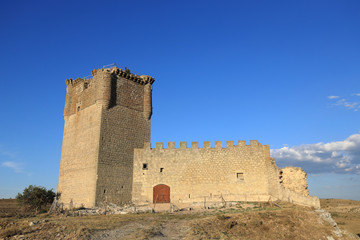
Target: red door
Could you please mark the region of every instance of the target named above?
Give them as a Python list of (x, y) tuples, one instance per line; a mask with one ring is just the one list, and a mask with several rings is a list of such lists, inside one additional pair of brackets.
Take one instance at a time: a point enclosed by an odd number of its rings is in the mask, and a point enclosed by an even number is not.
[(153, 203), (169, 203), (170, 201), (170, 187), (166, 185), (162, 184), (159, 184), (153, 188)]

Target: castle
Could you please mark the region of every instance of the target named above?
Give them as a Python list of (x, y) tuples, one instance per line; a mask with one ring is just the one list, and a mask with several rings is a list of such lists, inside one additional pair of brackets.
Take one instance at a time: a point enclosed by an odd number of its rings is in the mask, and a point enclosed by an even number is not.
[(65, 124), (57, 192), (61, 193), (60, 201), (66, 205), (93, 207), (104, 201), (120, 204), (134, 202), (138, 204), (161, 203), (187, 204), (206, 201), (210, 202), (233, 201), (260, 201), (279, 200), (292, 202), (297, 204), (319, 208), (320, 204), (318, 197), (309, 196), (306, 179), (306, 174), (301, 168), (289, 168), (279, 169), (270, 154), (269, 146), (261, 144), (253, 139), (248, 146), (244, 141), (227, 141), (224, 148), (221, 142), (215, 142), (215, 148), (211, 147), (210, 142), (204, 142), (200, 149), (198, 142), (192, 142), (190, 147), (186, 142), (180, 142), (180, 148), (175, 148), (175, 142), (169, 142), (167, 148), (163, 148), (163, 143), (156, 143), (155, 149), (151, 147), (150, 139), (152, 108), (152, 85), (155, 79), (146, 75), (140, 76), (114, 66), (91, 71), (92, 78), (88, 79), (79, 78), (75, 80), (70, 79), (66, 80), (67, 89), (64, 113)]

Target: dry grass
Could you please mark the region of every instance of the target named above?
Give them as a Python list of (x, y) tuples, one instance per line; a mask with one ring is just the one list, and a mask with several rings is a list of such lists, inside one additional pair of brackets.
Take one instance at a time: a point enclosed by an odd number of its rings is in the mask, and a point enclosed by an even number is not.
[(0, 237), (6, 238), (11, 237), (15, 235), (19, 235), (23, 232), (17, 227), (16, 227), (12, 226), (14, 227), (9, 227), (4, 230), (0, 232)]
[(0, 217), (9, 217), (16, 216), (20, 210), (20, 208), (16, 200), (17, 199), (0, 199)]
[[(264, 204), (239, 204), (231, 208), (213, 209), (205, 211), (178, 212), (173, 214), (163, 213), (150, 213), (119, 215), (81, 216), (76, 217), (54, 216), (43, 214), (33, 217), (20, 218), (16, 217), (6, 217), (0, 218), (0, 238), (7, 239), (15, 235), (23, 235), (28, 239), (88, 239), (92, 236), (102, 233), (110, 234), (116, 232), (111, 239), (150, 239), (163, 237), (177, 239), (323, 239), (327, 236), (332, 235), (333, 228), (326, 223), (320, 221), (318, 217), (311, 209), (301, 207), (286, 203), (281, 203), (282, 209)], [(348, 222), (349, 218), (341, 215), (346, 213), (338, 211), (334, 218), (339, 218), (340, 228), (351, 226)], [(336, 210), (336, 203), (325, 202), (326, 207)], [(352, 207), (347, 211), (358, 211)], [(31, 227), (29, 222), (35, 222)]]
[(318, 216), (313, 212), (294, 209), (296, 210), (288, 210), (249, 212), (233, 214), (228, 214), (209, 217), (207, 219), (201, 220), (193, 224), (192, 232), (189, 238), (200, 239), (324, 239), (325, 236), (331, 235), (331, 228), (325, 224), (320, 224)]
[(349, 200), (339, 199), (321, 199), (321, 207), (331, 213), (332, 217), (338, 224), (341, 229), (348, 231), (353, 234), (360, 236), (360, 201)]

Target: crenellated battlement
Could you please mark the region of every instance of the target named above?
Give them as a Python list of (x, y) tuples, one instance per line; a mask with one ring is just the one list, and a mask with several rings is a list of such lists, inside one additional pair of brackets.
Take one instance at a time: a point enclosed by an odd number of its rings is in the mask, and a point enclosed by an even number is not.
[(136, 74), (131, 73), (131, 71), (127, 68), (124, 70), (120, 68), (116, 67), (111, 67), (113, 68), (107, 68), (95, 69), (91, 71), (91, 76), (93, 76), (89, 78), (87, 77), (74, 79), (70, 78), (65, 80), (66, 85), (76, 86), (82, 83), (88, 82), (92, 80), (95, 76), (101, 72), (102, 73), (113, 75), (127, 79), (140, 84), (145, 85), (149, 83), (152, 84), (156, 81), (153, 77), (146, 75), (142, 75), (140, 76)]
[(182, 141), (180, 143), (180, 147), (178, 148), (175, 147), (175, 142), (168, 142), (168, 146), (169, 147), (165, 148), (163, 142), (156, 142), (155, 147), (156, 148), (151, 148), (151, 143), (149, 142), (144, 143), (144, 148), (142, 149), (148, 150), (173, 149), (222, 149), (243, 147), (264, 147), (268, 149), (269, 149), (269, 145), (263, 145), (256, 140), (250, 140), (250, 144), (246, 146), (246, 141), (244, 140), (239, 140), (237, 145), (235, 145), (234, 141), (226, 141), (226, 147), (224, 148), (223, 145), (222, 141), (215, 141), (214, 147), (211, 146), (211, 142), (209, 141), (204, 141), (203, 143), (203, 147), (201, 148), (199, 146), (199, 142), (190, 142), (188, 145), (188, 142)]
[(67, 86), (71, 85), (72, 86), (76, 86), (82, 83), (88, 82), (92, 80), (91, 79), (79, 78), (78, 78), (74, 80), (70, 78), (71, 79), (66, 79), (65, 82)]
[(153, 84), (155, 80), (153, 77), (146, 75), (142, 75), (140, 76), (136, 74), (131, 73), (131, 72), (129, 69), (125, 68), (125, 70), (122, 69), (115, 66), (115, 67), (110, 68), (94, 69), (91, 73), (94, 78), (99, 72), (103, 72), (130, 80), (136, 83), (138, 83), (142, 85), (144, 85), (149, 84), (147, 83)]
[(155, 81), (153, 77), (145, 75), (139, 75), (131, 73), (129, 69), (125, 68), (124, 70), (115, 66), (108, 68), (104, 68), (92, 70), (90, 76), (82, 78), (72, 79), (66, 79), (67, 90), (64, 113), (64, 116), (69, 116), (77, 113), (86, 108), (95, 104), (105, 109), (108, 109), (117, 105), (121, 105), (142, 112), (145, 119), (150, 120), (152, 113), (152, 85)]

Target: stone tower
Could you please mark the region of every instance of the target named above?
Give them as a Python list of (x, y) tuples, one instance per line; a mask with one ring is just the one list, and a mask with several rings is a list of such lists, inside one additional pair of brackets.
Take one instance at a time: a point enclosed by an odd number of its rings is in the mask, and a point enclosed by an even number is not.
[(154, 79), (147, 75), (140, 76), (133, 74), (127, 69), (123, 70), (116, 67), (93, 70), (91, 79), (86, 79), (66, 80), (67, 89), (64, 113), (65, 123), (58, 185), (56, 191), (61, 193), (60, 201), (66, 205), (92, 207), (105, 200), (111, 202), (120, 204), (131, 201), (134, 148), (142, 148), (145, 142), (150, 142), (151, 117), (152, 113), (152, 86)]

